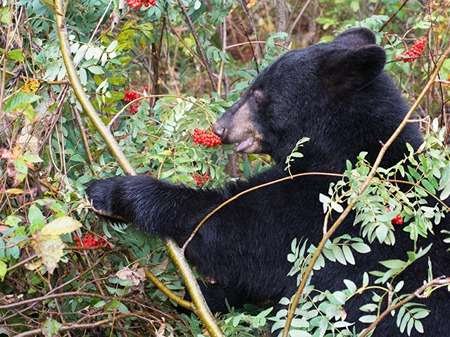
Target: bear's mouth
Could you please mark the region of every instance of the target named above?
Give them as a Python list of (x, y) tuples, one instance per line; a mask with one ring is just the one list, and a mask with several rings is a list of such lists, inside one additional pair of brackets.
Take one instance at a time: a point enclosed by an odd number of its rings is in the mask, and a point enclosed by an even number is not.
[(258, 139), (259, 138), (252, 135), (245, 139), (239, 142), (235, 142), (235, 149), (237, 152), (252, 153), (256, 153), (261, 151), (260, 143)]
[(254, 143), (254, 139), (252, 136), (238, 143), (236, 143), (235, 150), (239, 152), (243, 152), (251, 147)]

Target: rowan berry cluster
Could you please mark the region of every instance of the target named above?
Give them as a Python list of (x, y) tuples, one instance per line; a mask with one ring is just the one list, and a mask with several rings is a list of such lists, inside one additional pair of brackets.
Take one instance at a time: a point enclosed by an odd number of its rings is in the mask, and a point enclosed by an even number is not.
[(210, 177), (208, 173), (202, 174), (198, 173), (194, 173), (192, 176), (193, 179), (195, 183), (198, 187), (203, 187), (210, 179)]
[(89, 248), (94, 249), (107, 247), (108, 243), (103, 237), (95, 235), (91, 233), (87, 233), (81, 237), (77, 236), (74, 237), (74, 240), (77, 248)]
[(127, 5), (131, 8), (135, 10), (139, 10), (142, 6), (147, 7), (151, 7), (156, 5), (156, 0), (127, 0)]
[[(127, 103), (132, 102), (140, 98), (141, 96), (142, 95), (138, 92), (134, 90), (129, 89), (124, 91), (124, 96), (123, 100)], [(130, 113), (135, 114), (138, 110), (140, 105), (139, 101), (138, 101), (131, 104), (129, 109)]]
[(206, 147), (215, 147), (221, 144), (221, 139), (217, 135), (210, 131), (198, 129), (196, 128), (193, 133), (193, 139), (194, 143), (205, 146)]
[(406, 62), (412, 62), (419, 58), (423, 53), (426, 47), (427, 38), (425, 37), (421, 37), (423, 38), (418, 39), (410, 48), (401, 54), (396, 57), (396, 60)]

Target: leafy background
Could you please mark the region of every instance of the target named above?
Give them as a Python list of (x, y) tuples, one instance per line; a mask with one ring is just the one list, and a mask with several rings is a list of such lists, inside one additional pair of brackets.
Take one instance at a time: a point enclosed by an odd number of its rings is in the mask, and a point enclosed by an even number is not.
[[(231, 179), (244, 179), (270, 165), (269, 156), (238, 155), (228, 146), (209, 148), (192, 142), (194, 128), (207, 129), (216, 118), (235, 101), (258, 72), (285, 51), (332, 39), (339, 32), (351, 26), (365, 26), (376, 32), (378, 42), (386, 48), (388, 61), (386, 68), (393, 76), (407, 99), (412, 103), (428, 78), (438, 57), (449, 43), (450, 1), (396, 1), (320, 0), (300, 1), (162, 0), (132, 9), (134, 1), (110, 0), (67, 1), (67, 15), (72, 55), (85, 90), (138, 173), (146, 174), (195, 187), (216, 187)], [(182, 295), (184, 288), (159, 239), (146, 236), (123, 224), (107, 223), (92, 215), (85, 197), (85, 185), (92, 179), (124, 174), (101, 138), (82, 111), (69, 86), (56, 35), (52, 1), (2, 0), (0, 10), (0, 292), (0, 336), (24, 336), (42, 333), (46, 336), (197, 336), (205, 333), (199, 320), (193, 315), (180, 314), (165, 296), (144, 278), (142, 267), (147, 266), (172, 290)], [(448, 101), (450, 90), (450, 63), (447, 59), (437, 81), (417, 110), (416, 117), (426, 135), (434, 130), (428, 149), (435, 150), (436, 159), (428, 168), (441, 176), (448, 165)], [(250, 307), (218, 317), (225, 336), (253, 336), (264, 333), (268, 319), (283, 323), (283, 313)], [(368, 246), (357, 238), (343, 237), (330, 242), (323, 257), (351, 263), (351, 254), (367, 252)], [(423, 179), (422, 162), (407, 172), (413, 181), (418, 177), (433, 194), (448, 193), (446, 179)], [(301, 271), (308, 244), (294, 241), (289, 259), (293, 264), (293, 275)], [(412, 62), (402, 62), (398, 57), (421, 38), (426, 38), (426, 51)], [(402, 211), (405, 219), (429, 212), (421, 219), (429, 219), (443, 215), (443, 208), (423, 209), (414, 204)], [(340, 210), (338, 204), (350, 196), (336, 189), (321, 197), (325, 210)], [(423, 310), (413, 308), (417, 320), (399, 318), (399, 329), (405, 331), (412, 324), (419, 331)], [(349, 282), (346, 295), (334, 294), (335, 308), (327, 309), (332, 318), (339, 306), (339, 298), (347, 298), (357, 287)], [(389, 240), (389, 230), (376, 228), (366, 230), (374, 239)], [(368, 227), (374, 224), (364, 214), (370, 198), (361, 201), (359, 220)], [(324, 336), (331, 318), (319, 324), (314, 336)], [(299, 322), (293, 336), (311, 336)], [(385, 265), (388, 270), (401, 269), (399, 261)], [(57, 331), (75, 324), (82, 325), (76, 330)], [(409, 230), (426, 228), (425, 220)], [(357, 168), (364, 175), (364, 157)], [(375, 186), (374, 196), (384, 187)], [(373, 318), (362, 318), (367, 324)]]

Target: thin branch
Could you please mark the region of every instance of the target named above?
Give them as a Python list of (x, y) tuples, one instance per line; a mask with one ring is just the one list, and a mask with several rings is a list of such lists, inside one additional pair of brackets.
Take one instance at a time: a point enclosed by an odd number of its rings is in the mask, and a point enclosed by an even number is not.
[(88, 292), (78, 291), (74, 291), (58, 293), (50, 293), (61, 287), (58, 286), (45, 295), (13, 303), (9, 303), (4, 305), (0, 305), (0, 310), (8, 310), (16, 308), (22, 306), (30, 304), (34, 305), (40, 302), (53, 299), (69, 297), (84, 297), (99, 298), (106, 301), (110, 301), (115, 300), (119, 301), (133, 304), (153, 310), (158, 313), (158, 315), (166, 316), (170, 318), (171, 316), (155, 308), (150, 307), (143, 303), (131, 298), (123, 297), (111, 296)]
[[(60, 44), (60, 49), (66, 69), (69, 80), (76, 96), (82, 107), (104, 139), (112, 154), (117, 160), (125, 172), (131, 175), (136, 175), (134, 170), (121, 150), (110, 131), (104, 124), (100, 118), (85, 92), (77, 75), (75, 67), (71, 58), (66, 25), (65, 21), (63, 0), (55, 0), (54, 5), (57, 27), (57, 34)], [(211, 337), (222, 337), (223, 335), (216, 323), (214, 318), (209, 309), (197, 282), (180, 248), (172, 241), (172, 240), (166, 239), (166, 245), (169, 254), (173, 260), (174, 264), (177, 266), (195, 306), (195, 312), (200, 318), (210, 334)], [(171, 296), (178, 298), (174, 292)], [(182, 302), (181, 297), (178, 301)]]
[(35, 254), (32, 255), (22, 260), (16, 264), (8, 268), (7, 271), (8, 273), (20, 266), (29, 262), (38, 256)]
[(224, 336), (213, 317), (213, 316), (208, 306), (203, 304), (204, 298), (194, 275), (190, 272), (190, 268), (187, 262), (184, 258), (184, 253), (177, 244), (172, 241), (167, 242), (168, 252), (175, 266), (182, 276), (188, 292), (190, 295), (195, 308), (195, 313), (203, 323), (208, 331), (211, 337), (224, 337)]
[(163, 294), (183, 308), (193, 311), (195, 311), (195, 308), (192, 302), (182, 299), (178, 296), (173, 296), (174, 294), (170, 289), (155, 276), (152, 272), (147, 269), (145, 271), (146, 276)]
[(410, 0), (403, 0), (403, 1), (397, 10), (397, 11), (392, 14), (388, 19), (381, 27), (379, 30), (379, 32), (383, 31), (386, 26), (394, 19), (407, 3)]
[(288, 42), (290, 39), (292, 34), (295, 27), (298, 23), (300, 19), (303, 15), (305, 11), (309, 5), (311, 1), (312, 0), (307, 0), (303, 6), (299, 13), (290, 27), (288, 33)]
[[(256, 40), (259, 40), (258, 34), (254, 20), (253, 16), (251, 14), (246, 1), (240, 0), (240, 2), (241, 6), (253, 32), (255, 35)], [(258, 69), (258, 64), (257, 59), (261, 58), (262, 51), (260, 45), (256, 45), (256, 50), (253, 50), (253, 47), (251, 43), (250, 45), (255, 61), (257, 69)], [(247, 31), (243, 26), (242, 28), (245, 34), (248, 41), (250, 40)]]
[(72, 110), (81, 135), (82, 140), (85, 151), (87, 155), (88, 161), (91, 168), (92, 169), (93, 162), (93, 158), (91, 152), (89, 148), (89, 144), (88, 139), (85, 128), (84, 127), (83, 122), (79, 113), (77, 109), (75, 108)]
[(221, 209), (235, 200), (246, 194), (265, 187), (276, 184), (286, 181), (292, 180), (299, 177), (310, 176), (323, 176), (338, 177), (342, 177), (342, 174), (322, 172), (308, 172), (304, 173), (300, 173), (288, 176), (271, 181), (258, 185), (240, 192), (232, 197), (228, 199), (219, 205), (207, 214), (199, 223), (192, 232), (188, 239), (185, 242), (182, 247), (183, 252), (204, 224), (215, 214)]
[(207, 71), (209, 79), (211, 83), (213, 90), (216, 90), (217, 86), (216, 85), (211, 67), (207, 58), (204, 50), (200, 42), (199, 38), (192, 21), (186, 10), (186, 8), (183, 4), (181, 0), (177, 0), (177, 2), (181, 10), (192, 35), (196, 44), (198, 53)]
[[(59, 328), (57, 332), (62, 332), (71, 330), (84, 329), (90, 329), (95, 328), (101, 326), (108, 325), (112, 324), (115, 320), (123, 318), (131, 317), (135, 317), (136, 315), (129, 313), (125, 313), (123, 314), (119, 314), (114, 316), (114, 317), (90, 323), (74, 324), (64, 325)], [(31, 330), (16, 335), (13, 337), (23, 337), (39, 335), (43, 333), (42, 328), (39, 328)]]
[(75, 95), (82, 107), (104, 139), (112, 154), (118, 161), (120, 165), (126, 173), (133, 175), (136, 173), (135, 172), (121, 150), (110, 132), (105, 126), (96, 111), (85, 92), (79, 79), (70, 54), (70, 49), (67, 34), (67, 30), (64, 18), (64, 9), (63, 0), (54, 0), (57, 28), (57, 33), (60, 43), (60, 49), (66, 69), (68, 77)]
[(89, 297), (100, 298), (106, 300), (112, 300), (127, 301), (127, 299), (125, 298), (107, 296), (100, 294), (86, 292), (78, 291), (72, 291), (70, 292), (56, 293), (48, 294), (38, 297), (32, 298), (18, 302), (11, 303), (2, 305), (0, 305), (0, 310), (7, 310), (26, 305), (30, 304), (44, 301), (52, 299), (67, 297)]
[(294, 315), (294, 313), (299, 303), (300, 299), (313, 268), (323, 249), (326, 243), (347, 217), (356, 203), (359, 197), (367, 188), (375, 175), (380, 164), (386, 152), (402, 131), (407, 124), (412, 114), (419, 105), (422, 100), (433, 83), (446, 58), (450, 53), (450, 46), (444, 52), (424, 88), (401, 122), (398, 127), (387, 141), (382, 147), (375, 161), (373, 166), (366, 179), (360, 187), (356, 197), (350, 202), (335, 222), (323, 237), (315, 250), (307, 267), (303, 275), (299, 286), (290, 304), (288, 312), (285, 326), (283, 330), (282, 337), (289, 337), (289, 331)]
[(372, 322), (370, 326), (363, 331), (359, 337), (367, 337), (371, 331), (373, 331), (380, 322), (391, 312), (396, 310), (401, 307), (415, 298), (419, 298), (423, 297), (423, 293), (429, 288), (435, 286), (439, 287), (450, 284), (450, 277), (444, 278), (445, 277), (440, 277), (430, 281), (426, 283), (415, 291), (402, 300), (390, 306), (381, 313), (374, 322)]

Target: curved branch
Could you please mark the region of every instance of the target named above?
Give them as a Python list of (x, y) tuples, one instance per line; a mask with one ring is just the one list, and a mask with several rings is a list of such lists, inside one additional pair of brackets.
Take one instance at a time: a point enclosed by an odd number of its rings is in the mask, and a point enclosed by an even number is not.
[(359, 337), (367, 337), (371, 331), (373, 331), (380, 322), (391, 312), (399, 308), (412, 300), (417, 297), (419, 298), (423, 297), (423, 294), (427, 288), (436, 286), (439, 287), (445, 286), (450, 284), (450, 277), (444, 278), (445, 277), (440, 277), (430, 281), (426, 283), (415, 291), (415, 292), (410, 294), (405, 298), (397, 303), (390, 306), (381, 313), (374, 322), (371, 323), (369, 327), (364, 330)]
[(429, 89), (433, 84), (445, 60), (450, 53), (450, 46), (444, 52), (424, 88), (401, 122), (398, 127), (387, 141), (382, 147), (375, 161), (373, 166), (366, 179), (360, 187), (356, 197), (350, 202), (332, 226), (324, 235), (313, 254), (308, 266), (303, 275), (299, 286), (290, 304), (288, 312), (285, 326), (283, 330), (282, 337), (289, 337), (289, 331), (294, 315), (294, 314), (304, 290), (308, 279), (312, 272), (313, 268), (323, 249), (326, 243), (346, 218), (356, 203), (359, 196), (361, 196), (370, 184), (385, 154), (389, 148), (391, 146), (407, 124), (409, 119), (422, 100)]
[(322, 172), (305, 172), (288, 176), (267, 182), (250, 188), (240, 192), (227, 200), (220, 204), (206, 215), (199, 223), (194, 229), (188, 238), (182, 246), (182, 250), (185, 251), (186, 247), (192, 240), (197, 233), (206, 222), (215, 214), (221, 209), (230, 203), (244, 195), (254, 191), (265, 187), (283, 182), (288, 180), (292, 180), (299, 177), (308, 176), (323, 176), (342, 177), (342, 174)]
[[(71, 57), (65, 21), (65, 10), (63, 0), (55, 0), (54, 5), (57, 28), (57, 34), (60, 45), (60, 49), (70, 83), (77, 98), (86, 113), (93, 123), (95, 127), (100, 133), (106, 143), (112, 154), (117, 160), (124, 171), (131, 175), (135, 175), (135, 171), (124, 155), (108, 128), (104, 124), (100, 118), (85, 92), (77, 75), (76, 70)], [(200, 318), (210, 334), (211, 337), (221, 337), (223, 336), (212, 315), (200, 290), (197, 282), (180, 248), (172, 240), (166, 240), (166, 245), (168, 252), (179, 271), (195, 306), (195, 312)], [(165, 293), (171, 293), (171, 298), (181, 305), (187, 305), (185, 301), (171, 291), (160, 282), (154, 285)], [(150, 275), (149, 270), (146, 275)]]
[(187, 301), (181, 298), (175, 294), (162, 283), (152, 272), (147, 269), (145, 269), (145, 274), (148, 279), (166, 296), (171, 300), (175, 302), (180, 306), (186, 309), (193, 311), (195, 311), (195, 308), (192, 302)]

